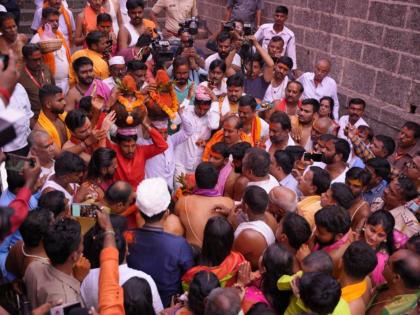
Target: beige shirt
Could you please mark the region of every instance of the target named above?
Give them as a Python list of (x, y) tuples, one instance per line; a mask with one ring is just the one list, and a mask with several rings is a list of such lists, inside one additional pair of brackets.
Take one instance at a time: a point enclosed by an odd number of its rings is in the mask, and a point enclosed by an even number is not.
[(49, 264), (41, 261), (34, 261), (27, 267), (24, 277), (24, 281), (26, 286), (28, 297), (33, 308), (37, 307), (47, 302), (54, 301), (61, 299), (64, 304), (78, 302), (83, 302), (80, 293), (80, 282), (73, 277), (60, 271)]
[(166, 12), (165, 21), (165, 29), (173, 33), (177, 33), (179, 28), (179, 24), (189, 19), (194, 16), (198, 15), (196, 4), (196, 0), (158, 0), (152, 8), (153, 13), (158, 14), (163, 10), (167, 11)]

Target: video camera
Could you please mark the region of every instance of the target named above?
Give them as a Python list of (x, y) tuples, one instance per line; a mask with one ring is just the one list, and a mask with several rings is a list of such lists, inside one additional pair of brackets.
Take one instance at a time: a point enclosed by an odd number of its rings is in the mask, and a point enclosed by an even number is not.
[(244, 36), (250, 36), (254, 34), (255, 32), (255, 30), (251, 23), (245, 23), (243, 28), (244, 32)]
[(199, 23), (197, 17), (191, 17), (193, 18), (183, 21), (185, 22), (179, 23), (180, 28), (186, 31), (191, 35), (195, 35), (198, 33), (198, 29)]
[(228, 32), (228, 33), (233, 31), (235, 28), (235, 22), (233, 21), (230, 21), (226, 22), (223, 26), (223, 32)]
[(152, 42), (152, 54), (155, 59), (155, 60), (159, 60), (161, 62), (171, 61), (174, 57), (173, 51), (171, 46), (170, 41), (157, 39)]

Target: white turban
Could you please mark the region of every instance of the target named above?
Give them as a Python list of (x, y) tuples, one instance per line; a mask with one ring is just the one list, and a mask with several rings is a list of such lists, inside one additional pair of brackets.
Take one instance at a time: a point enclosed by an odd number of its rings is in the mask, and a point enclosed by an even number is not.
[(121, 56), (113, 56), (115, 57), (110, 58), (108, 62), (109, 64), (109, 66), (118, 65), (124, 65), (125, 63), (125, 61), (123, 57)]
[(137, 189), (136, 205), (140, 210), (144, 214), (149, 217), (156, 215), (166, 210), (170, 203), (171, 198), (166, 181), (163, 178), (157, 177), (143, 180), (138, 186)]

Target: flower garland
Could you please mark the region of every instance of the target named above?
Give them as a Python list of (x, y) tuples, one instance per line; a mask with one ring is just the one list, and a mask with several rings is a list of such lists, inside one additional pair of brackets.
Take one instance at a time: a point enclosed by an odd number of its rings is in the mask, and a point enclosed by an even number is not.
[(147, 110), (143, 103), (143, 99), (136, 99), (135, 101), (131, 101), (124, 97), (123, 96), (119, 96), (118, 98), (118, 102), (124, 106), (128, 114), (128, 115), (126, 119), (126, 123), (129, 125), (133, 124), (134, 120), (132, 116), (132, 111), (133, 113), (134, 108), (139, 107), (143, 111)]
[(170, 84), (165, 84), (169, 90), (169, 92), (171, 99), (171, 105), (170, 107), (163, 102), (162, 102), (157, 91), (162, 89), (163, 88), (159, 88), (155, 91), (149, 93), (151, 99), (169, 116), (170, 120), (174, 120), (176, 116), (176, 112), (178, 111), (178, 102), (176, 94), (173, 88), (172, 83), (168, 83)]

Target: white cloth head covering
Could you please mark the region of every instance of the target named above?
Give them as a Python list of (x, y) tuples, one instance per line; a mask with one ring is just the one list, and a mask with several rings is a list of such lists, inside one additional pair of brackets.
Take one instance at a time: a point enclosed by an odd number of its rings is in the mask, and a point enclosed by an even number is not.
[(166, 181), (160, 177), (156, 177), (143, 180), (138, 186), (137, 189), (136, 205), (140, 210), (141, 212), (149, 217), (156, 215), (166, 210), (170, 203), (171, 198)]
[(168, 128), (168, 121), (166, 120), (159, 120), (157, 121), (152, 121), (151, 123), (155, 128), (159, 129), (163, 129)]
[(108, 62), (109, 64), (109, 66), (118, 65), (124, 65), (125, 63), (125, 61), (123, 57), (121, 56), (113, 56), (115, 57), (110, 58)]

